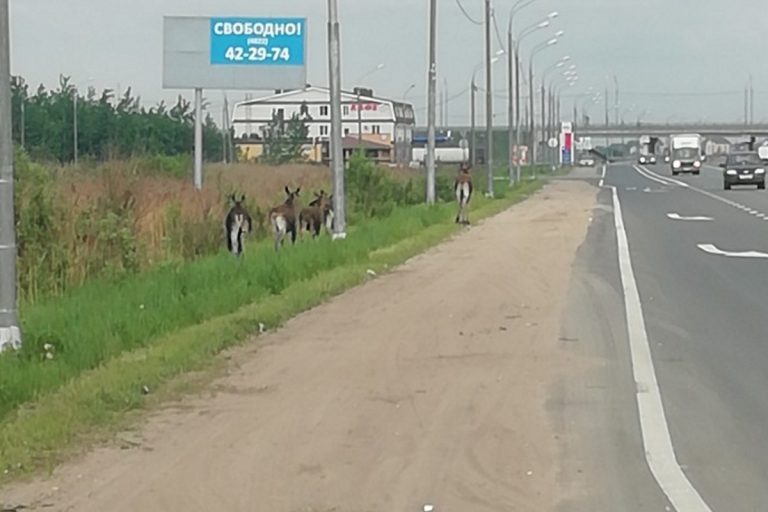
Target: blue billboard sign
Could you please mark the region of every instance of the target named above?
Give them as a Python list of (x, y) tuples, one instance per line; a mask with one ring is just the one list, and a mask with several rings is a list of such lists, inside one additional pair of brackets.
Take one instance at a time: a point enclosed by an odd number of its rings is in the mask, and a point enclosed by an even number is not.
[(210, 65), (273, 66), (305, 66), (305, 46), (306, 18), (248, 18), (223, 17), (210, 19)]

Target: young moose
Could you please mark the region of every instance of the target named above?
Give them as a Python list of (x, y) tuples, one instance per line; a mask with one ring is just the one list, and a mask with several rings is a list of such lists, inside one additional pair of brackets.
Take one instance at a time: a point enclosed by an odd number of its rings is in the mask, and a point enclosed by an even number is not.
[(454, 190), (459, 209), (456, 218), (456, 223), (459, 223), (468, 225), (469, 223), (467, 208), (472, 194), (473, 188), (471, 176), (469, 173), (469, 168), (466, 164), (462, 164), (454, 183)]
[(269, 212), (269, 217), (273, 230), (275, 238), (275, 248), (276, 252), (284, 242), (284, 238), (289, 232), (291, 235), (291, 241), (295, 244), (297, 232), (297, 220), (295, 199), (299, 196), (300, 191), (300, 187), (293, 192), (286, 186), (285, 191), (287, 197), (282, 205), (272, 208)]
[(324, 189), (319, 194), (315, 192), (315, 199), (308, 204), (308, 206), (302, 209), (299, 215), (299, 228), (303, 236), (305, 230), (311, 232), (314, 239), (319, 235), (321, 230), (324, 225), (327, 233), (331, 231), (333, 218), (332, 199), (332, 195), (326, 197)]
[(238, 257), (243, 253), (242, 234), (252, 231), (252, 219), (243, 205), (245, 198), (243, 194), (238, 201), (234, 194), (229, 197), (233, 204), (226, 217), (224, 225), (228, 251)]

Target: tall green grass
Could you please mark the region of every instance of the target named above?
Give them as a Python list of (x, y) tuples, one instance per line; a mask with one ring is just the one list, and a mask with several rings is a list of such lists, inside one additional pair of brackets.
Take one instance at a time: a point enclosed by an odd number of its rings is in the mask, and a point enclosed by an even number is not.
[[(22, 308), (24, 347), (20, 352), (0, 357), (0, 419), (20, 405), (54, 389), (63, 382), (126, 351), (144, 346), (160, 335), (231, 312), (242, 306), (281, 292), (293, 283), (309, 279), (324, 271), (348, 264), (364, 262), (370, 252), (414, 235), (427, 227), (447, 220), (452, 215), (453, 205), (443, 205), (431, 208), (420, 206), (396, 210), (389, 218), (358, 223), (344, 243), (333, 243), (326, 237), (301, 243), (276, 253), (268, 240), (248, 247), (244, 258), (237, 260), (225, 253), (183, 264), (161, 268), (120, 280), (92, 282), (58, 297)], [(54, 346), (53, 359), (45, 359), (45, 344)]]

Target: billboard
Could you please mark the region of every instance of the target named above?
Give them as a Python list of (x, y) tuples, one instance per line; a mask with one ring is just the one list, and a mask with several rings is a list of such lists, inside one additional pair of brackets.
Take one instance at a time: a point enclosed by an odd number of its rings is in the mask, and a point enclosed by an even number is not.
[(185, 89), (191, 88), (210, 89), (244, 89), (248, 90), (303, 89), (306, 84), (306, 38), (307, 26), (305, 18), (194, 17), (175, 16), (165, 16), (164, 21), (163, 36), (163, 84), (164, 88)]

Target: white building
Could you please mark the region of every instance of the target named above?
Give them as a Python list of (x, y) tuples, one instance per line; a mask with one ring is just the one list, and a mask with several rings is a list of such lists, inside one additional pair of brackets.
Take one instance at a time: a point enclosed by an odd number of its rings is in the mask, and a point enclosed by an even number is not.
[[(302, 90), (294, 90), (256, 99), (241, 102), (235, 105), (232, 121), (235, 139), (240, 146), (259, 146), (263, 138), (264, 131), (275, 116), (288, 120), (295, 114), (304, 117), (308, 127), (308, 144), (325, 143), (329, 140), (331, 123), (330, 110), (330, 94), (327, 88), (310, 86)], [(391, 159), (393, 163), (408, 164), (411, 158), (411, 145), (415, 123), (415, 117), (412, 105), (374, 96), (370, 90), (360, 89), (354, 92), (342, 91), (342, 136), (357, 137), (362, 132), (362, 140), (380, 144), (384, 142), (392, 146)]]

